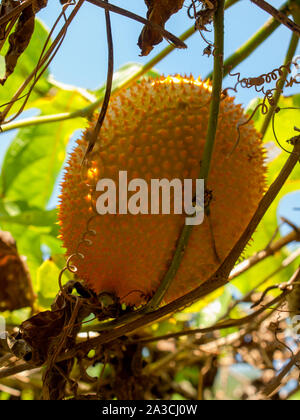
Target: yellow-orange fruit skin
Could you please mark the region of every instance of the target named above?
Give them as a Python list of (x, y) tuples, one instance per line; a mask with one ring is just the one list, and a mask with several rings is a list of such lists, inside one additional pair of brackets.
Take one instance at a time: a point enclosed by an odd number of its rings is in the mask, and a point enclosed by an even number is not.
[[(113, 98), (100, 136), (90, 157), (86, 180), (82, 178), (81, 163), (93, 125), (89, 127), (70, 157), (63, 182), (59, 218), (62, 239), (68, 255), (80, 252), (85, 258), (76, 257), (71, 260), (78, 270), (77, 275), (97, 292), (113, 292), (126, 304), (139, 305), (157, 289), (172, 260), (178, 237), (185, 222), (186, 215), (98, 215), (90, 221), (89, 228), (97, 233), (86, 236), (93, 244), (82, 243), (78, 249), (78, 244), (87, 228), (87, 222), (93, 215), (90, 191), (86, 184), (92, 185), (102, 178), (111, 178), (118, 184), (119, 171), (127, 170), (129, 180), (136, 178), (144, 179), (150, 184), (151, 179), (196, 179), (199, 175), (208, 124), (211, 89), (209, 85), (192, 79), (184, 79), (179, 77), (152, 81), (144, 81), (121, 93)], [(165, 302), (171, 301), (197, 287), (211, 276), (220, 264), (216, 255), (216, 250), (220, 261), (224, 260), (249, 222), (264, 192), (265, 186), (264, 155), (260, 138), (251, 123), (242, 128), (238, 148), (231, 154), (237, 140), (237, 125), (245, 119), (241, 106), (234, 104), (233, 98), (228, 97), (221, 102), (219, 122), (208, 185), (213, 197), (210, 206), (210, 222), (206, 216), (203, 224), (194, 227), (181, 266), (165, 298)], [(93, 193), (92, 197), (93, 203), (101, 193)]]

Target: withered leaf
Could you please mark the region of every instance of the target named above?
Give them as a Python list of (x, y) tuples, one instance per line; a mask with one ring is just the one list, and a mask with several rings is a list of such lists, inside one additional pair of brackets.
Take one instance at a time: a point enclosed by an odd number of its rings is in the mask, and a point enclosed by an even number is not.
[(9, 232), (4, 232), (0, 231), (0, 311), (10, 310), (10, 311), (30, 306), (32, 305), (32, 293), (30, 276), (24, 259), (18, 255), (15, 241)]
[[(183, 6), (185, 0), (144, 0), (148, 8), (147, 19), (154, 23), (155, 23), (164, 28), (166, 23), (170, 16), (179, 11)], [(163, 38), (162, 34), (159, 30), (155, 29), (149, 25), (146, 25), (143, 29), (138, 41), (138, 44), (141, 49), (141, 55), (144, 56), (148, 55), (152, 50), (154, 46), (162, 42)]]
[[(6, 73), (4, 78), (0, 79), (0, 84), (4, 85), (9, 76), (13, 73), (19, 59), (28, 46), (34, 31), (35, 23), (35, 14), (47, 5), (47, 0), (33, 0), (32, 4), (25, 8), (21, 13), (16, 26), (15, 30), (9, 37), (9, 48), (5, 58), (6, 62)], [(2, 35), (2, 39), (5, 35), (5, 28), (0, 28), (0, 38)], [(7, 7), (3, 12), (8, 13), (9, 9)], [(13, 2), (14, 5), (17, 2)]]
[(26, 49), (31, 39), (34, 30), (35, 16), (32, 7), (27, 7), (22, 13), (18, 21), (15, 32), (10, 35), (9, 40), (9, 49), (6, 55), (6, 73), (4, 78), (0, 80), (0, 83), (3, 85), (11, 74), (12, 74), (16, 66), (17, 62), (19, 58)]
[(62, 330), (65, 324), (65, 314), (64, 309), (53, 311), (48, 311), (42, 312), (34, 316), (22, 323), (20, 330), (22, 338), (29, 344), (34, 351), (33, 361), (37, 364), (42, 364), (47, 358), (50, 345), (56, 337), (58, 337)]
[[(51, 307), (51, 310), (41, 312), (22, 323), (20, 329), (20, 337), (28, 343), (32, 349), (33, 353), (32, 361), (38, 365), (42, 364), (53, 355), (53, 351), (57, 349), (57, 346), (63, 336), (66, 327), (70, 327), (69, 323), (73, 315), (75, 304), (75, 300), (69, 300), (65, 298), (65, 294), (71, 295), (72, 292), (77, 282), (70, 282), (63, 286), (64, 294), (60, 291)], [(69, 330), (61, 351), (69, 348), (73, 346), (77, 335), (80, 329), (82, 320), (91, 314), (92, 309), (85, 305), (81, 305), (74, 321)]]
[[(1, 4), (0, 5), (0, 18), (4, 17), (5, 16), (11, 12), (14, 8), (20, 4), (20, 1), (18, 0), (2, 0)], [(4, 39), (5, 37), (6, 31), (6, 27), (7, 25), (5, 24), (0, 26), (0, 41)]]
[(35, 14), (39, 12), (41, 9), (46, 7), (48, 2), (48, 0), (33, 0), (32, 6), (33, 8), (33, 10)]
[(68, 360), (56, 363), (54, 367), (49, 371), (45, 369), (43, 376), (43, 400), (53, 400), (55, 401), (64, 399), (66, 393), (65, 388), (67, 383), (72, 384), (71, 388), (76, 396), (77, 390), (77, 383), (70, 378), (69, 376), (72, 370), (74, 363), (74, 359)]

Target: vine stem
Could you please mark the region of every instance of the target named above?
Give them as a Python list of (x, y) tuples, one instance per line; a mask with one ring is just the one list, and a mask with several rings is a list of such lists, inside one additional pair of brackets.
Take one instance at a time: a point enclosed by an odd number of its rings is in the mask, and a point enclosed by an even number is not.
[[(208, 127), (204, 152), (199, 177), (207, 183), (209, 175), (218, 124), (218, 120), (222, 89), (223, 71), (224, 45), (224, 0), (219, 0), (217, 9), (214, 16), (215, 45), (214, 62), (214, 71), (212, 97), (210, 105), (210, 111)], [(149, 303), (144, 310), (146, 312), (151, 312), (159, 306), (163, 299), (176, 275), (184, 256), (185, 250), (192, 232), (192, 226), (185, 225), (178, 240), (177, 246), (173, 258), (172, 262), (166, 274), (157, 290)]]
[(262, 250), (258, 252), (253, 255), (248, 259), (242, 262), (235, 267), (230, 274), (230, 280), (232, 280), (250, 269), (270, 256), (274, 255), (287, 245), (295, 241), (300, 242), (300, 229), (295, 229), (285, 236), (280, 238), (276, 242), (272, 243)]
[[(291, 359), (289, 363), (285, 365), (285, 366), (271, 382), (269, 382), (263, 391), (264, 396), (270, 397), (278, 388), (282, 383), (282, 382), (285, 377), (289, 372), (300, 360), (300, 351), (298, 351)], [(295, 283), (299, 281), (300, 279), (300, 266), (293, 276), (289, 283), (291, 282)]]
[[(297, 136), (290, 140), (294, 147), (293, 153), (290, 154), (285, 165), (278, 176), (262, 199), (251, 221), (230, 253), (224, 262), (214, 275), (212, 275), (208, 281), (189, 293), (161, 308), (150, 313), (144, 314), (132, 313), (133, 316), (141, 315), (136, 319), (134, 318), (124, 325), (120, 324), (99, 336), (80, 343), (67, 352), (60, 355), (57, 362), (74, 358), (78, 353), (83, 354), (92, 349), (111, 342), (126, 334), (130, 333), (146, 325), (154, 322), (166, 316), (183, 309), (185, 307), (190, 305), (218, 288), (227, 284), (229, 274), (240, 254), (250, 239), (269, 207), (276, 197), (300, 159), (300, 136)], [(0, 371), (0, 378), (16, 373), (15, 371), (5, 369)], [(19, 367), (17, 372), (36, 368), (27, 363)], [(95, 325), (94, 331), (98, 330)], [(298, 269), (297, 275), (300, 274)]]
[[(268, 37), (274, 33), (276, 29), (280, 26), (280, 22), (273, 18), (270, 18), (255, 34), (240, 47), (230, 56), (224, 61), (224, 68), (223, 77), (227, 76), (231, 70), (238, 66), (242, 62), (250, 56)], [(283, 4), (279, 10), (285, 14), (291, 13), (289, 11), (289, 3), (287, 2)], [(213, 74), (211, 71), (206, 77), (207, 79), (211, 79)]]
[(230, 328), (239, 327), (245, 324), (247, 324), (254, 320), (269, 308), (278, 303), (282, 302), (287, 295), (292, 292), (288, 290), (285, 290), (278, 296), (272, 300), (265, 306), (260, 307), (259, 309), (249, 315), (242, 318), (236, 319), (229, 319), (221, 321), (210, 327), (205, 328), (189, 329), (181, 331), (160, 336), (148, 337), (144, 337), (140, 339), (132, 340), (132, 342), (138, 342), (143, 344), (162, 340), (167, 340), (171, 338), (178, 338), (184, 336), (188, 336), (198, 334), (205, 334)]
[[(69, 113), (63, 113), (29, 118), (6, 124), (2, 126), (2, 132), (5, 132), (34, 125), (39, 125), (64, 121), (77, 118), (85, 118), (91, 116), (103, 102), (103, 98), (101, 97), (86, 107)], [(144, 65), (141, 69), (136, 72), (128, 79), (116, 87), (112, 89), (112, 95), (114, 95), (123, 89), (125, 89), (138, 80), (175, 49), (175, 46), (170, 45)], [(189, 38), (195, 32), (195, 28), (191, 28), (180, 37), (183, 41)]]
[[(113, 78), (114, 70), (114, 46), (112, 33), (112, 29), (109, 9), (105, 9), (106, 29), (107, 34), (108, 56), (108, 64), (106, 85), (106, 89), (102, 106), (101, 110), (99, 114), (98, 119), (91, 137), (83, 159), (83, 163), (85, 160), (92, 151), (95, 145), (100, 132), (104, 122), (108, 109), (112, 91)], [(108, 4), (109, 0), (104, 0)]]
[(251, 0), (251, 2), (258, 6), (260, 8), (265, 11), (271, 15), (277, 20), (288, 28), (295, 33), (297, 37), (300, 37), (300, 26), (296, 23), (294, 22), (281, 12), (264, 0)]
[(286, 376), (291, 370), (300, 360), (300, 352), (299, 350), (295, 356), (291, 358), (291, 359), (278, 374), (266, 387), (263, 391), (263, 398), (269, 397), (269, 399), (282, 384), (283, 381)]
[[(131, 314), (132, 318), (127, 318), (125, 326), (122, 319), (117, 320), (118, 324), (109, 323), (109, 330), (99, 336), (82, 343), (80, 343), (67, 353), (62, 355), (58, 360), (59, 361), (75, 357), (78, 351), (85, 351), (110, 342), (124, 335), (132, 332), (142, 327), (191, 305), (215, 290), (227, 284), (229, 275), (236, 261), (254, 233), (265, 214), (299, 161), (300, 157), (300, 135), (292, 139), (294, 147), (293, 152), (289, 156), (279, 175), (270, 187), (262, 199), (252, 219), (238, 241), (217, 271), (204, 283), (196, 289), (168, 304), (152, 312), (144, 314), (139, 311)], [(93, 331), (103, 331), (103, 325), (93, 327)]]
[[(284, 67), (282, 80), (276, 87), (276, 90), (273, 97), (274, 101), (274, 105), (270, 107), (268, 112), (264, 120), (262, 127), (260, 131), (263, 139), (265, 136), (273, 116), (278, 106), (279, 101), (286, 81), (288, 76), (288, 70)], [(291, 39), (286, 56), (284, 63), (284, 66), (286, 66), (291, 63), (296, 52), (299, 42), (299, 37), (293, 32)], [(300, 25), (300, 5), (298, 8), (296, 5), (292, 9), (292, 13), (294, 17), (295, 22)]]
[(220, 106), (222, 89), (223, 73), (224, 49), (224, 0), (219, 0), (218, 8), (214, 16), (215, 38), (214, 66), (213, 77), (212, 97), (211, 99), (209, 120), (205, 146), (199, 178), (203, 179), (207, 182), (209, 175), (211, 163), (215, 142), (218, 125), (218, 121)]
[[(229, 275), (238, 259), (254, 233), (265, 214), (299, 161), (300, 157), (300, 135), (290, 140), (293, 142), (294, 148), (277, 178), (270, 187), (260, 202), (258, 207), (253, 217), (242, 235), (218, 270), (207, 281), (191, 292), (160, 308), (144, 315), (141, 309), (131, 314), (125, 315), (119, 319), (98, 326), (93, 326), (93, 331), (102, 331), (108, 329), (112, 331), (106, 333), (105, 343), (111, 340), (106, 341), (109, 336), (112, 340), (122, 335), (132, 331), (150, 323), (154, 322), (172, 313), (179, 311), (211, 293), (229, 282)], [(114, 327), (118, 327), (117, 330), (111, 330)], [(103, 344), (101, 336), (100, 344)]]
[(26, 0), (22, 3), (20, 4), (15, 7), (8, 13), (2, 17), (0, 19), (0, 26), (4, 26), (6, 24), (12, 19), (16, 16), (20, 15), (21, 12), (31, 4), (33, 3), (33, 0)]
[(127, 10), (114, 5), (108, 3), (104, 0), (86, 0), (90, 3), (94, 5), (105, 9), (118, 14), (129, 18), (146, 25), (149, 25), (160, 32), (161, 35), (168, 41), (173, 43), (176, 48), (186, 49), (187, 47), (184, 42), (171, 33), (167, 31), (161, 26), (153, 22), (138, 15)]
[[(3, 124), (5, 124), (5, 120), (7, 116), (11, 110), (14, 104), (20, 97), (20, 96), (34, 78), (34, 85), (45, 71), (48, 66), (53, 59), (57, 52), (60, 46), (64, 39), (67, 30), (79, 11), (85, 0), (78, 0), (78, 3), (76, 3), (70, 15), (66, 20), (65, 24), (56, 37), (53, 43), (47, 52), (43, 50), (41, 55), (37, 66), (31, 74), (27, 78), (19, 88), (5, 108), (4, 111), (0, 112), (0, 126), (1, 131), (4, 131), (1, 126)], [(22, 111), (17, 113), (13, 118), (16, 118), (24, 109), (25, 105), (22, 106)], [(29, 89), (29, 93), (31, 93), (33, 86)], [(48, 44), (48, 38), (47, 40), (45, 46)], [(28, 99), (28, 93), (27, 96), (26, 102)], [(40, 70), (39, 74), (36, 73)]]
[[(55, 114), (43, 116), (37, 116), (16, 121), (2, 125), (2, 132), (7, 132), (16, 129), (24, 128), (29, 126), (46, 124), (59, 122), (77, 118), (86, 118), (91, 116), (103, 102), (103, 98), (101, 97), (89, 105), (81, 109), (72, 112)], [(138, 80), (176, 49), (173, 45), (169, 45), (165, 48), (152, 59), (147, 62), (142, 68), (133, 74), (130, 78), (126, 80), (118, 86), (112, 89), (112, 95), (117, 94), (120, 90), (128, 88), (131, 85)], [(179, 39), (184, 42), (197, 32), (194, 25), (180, 35)], [(227, 0), (225, 6), (226, 11), (240, 0)]]

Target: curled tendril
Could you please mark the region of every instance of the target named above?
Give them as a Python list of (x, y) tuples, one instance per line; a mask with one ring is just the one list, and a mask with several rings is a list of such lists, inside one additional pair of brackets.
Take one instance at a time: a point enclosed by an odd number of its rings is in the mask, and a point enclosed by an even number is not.
[(238, 134), (237, 139), (233, 148), (229, 154), (229, 156), (227, 157), (233, 156), (232, 155), (236, 150), (240, 143), (241, 135), (241, 129), (242, 127), (247, 125), (253, 118), (257, 111), (261, 108), (261, 111), (262, 115), (266, 115), (268, 113), (268, 109), (269, 109), (266, 103), (266, 99), (268, 99), (265, 97), (262, 103), (257, 105), (257, 106), (253, 111), (249, 118), (245, 121), (237, 124), (237, 130)]
[[(293, 65), (298, 66), (294, 61), (275, 69), (270, 72), (257, 77), (241, 78), (240, 72), (233, 74), (229, 72), (230, 77), (237, 77), (237, 81), (234, 87), (229, 87), (223, 90), (223, 94), (226, 98), (230, 89), (237, 93), (238, 86), (249, 89), (254, 87), (257, 93), (263, 93), (264, 97), (262, 103), (258, 104), (248, 119), (244, 122), (237, 124), (237, 130), (238, 134), (237, 139), (233, 148), (229, 155), (230, 156), (234, 153), (240, 142), (241, 134), (241, 128), (249, 123), (253, 118), (258, 110), (261, 109), (262, 115), (267, 115), (270, 107), (275, 109), (272, 116), (272, 127), (275, 139), (281, 149), (288, 153), (293, 153), (284, 148), (279, 141), (275, 131), (275, 115), (282, 109), (276, 106), (276, 101), (274, 95), (276, 93), (283, 94), (283, 88), (291, 87), (295, 84), (299, 84), (300, 82), (296, 80), (296, 78), (292, 77), (288, 80), (286, 75), (291, 73), (291, 66)], [(276, 82), (275, 88), (265, 90), (265, 85), (272, 82)], [(291, 109), (298, 109), (296, 108), (288, 108)]]
[[(276, 89), (280, 83), (284, 82), (286, 77), (285, 73), (286, 71), (289, 75), (292, 71), (290, 66), (298, 64), (292, 62), (281, 66), (275, 69), (268, 73), (263, 74), (257, 77), (241, 78), (241, 74), (239, 72), (234, 74), (233, 75), (230, 71), (229, 74), (232, 78), (237, 76), (237, 81), (234, 87), (230, 87), (224, 90), (232, 90), (236, 92), (239, 85), (243, 88), (249, 89), (255, 87), (255, 89), (258, 93), (262, 92), (265, 94), (266, 92), (263, 85), (273, 82), (277, 81)], [(285, 87), (292, 87), (294, 83), (298, 84), (297, 80), (291, 76), (291, 79), (285, 83)]]
[(68, 267), (66, 265), (61, 271), (58, 278), (58, 281), (61, 294), (63, 295), (66, 300), (74, 302), (71, 296), (67, 294), (67, 293), (62, 284), (62, 278), (65, 272), (68, 271)]
[(201, 0), (191, 0), (191, 3), (188, 9), (187, 13), (189, 18), (192, 19), (196, 19), (198, 16), (200, 12), (197, 9), (200, 5), (203, 9), (203, 4)]
[[(195, 20), (195, 29), (198, 30), (202, 38), (207, 45), (214, 48), (214, 44), (208, 40), (206, 38), (203, 34), (203, 31), (210, 32), (207, 28), (207, 25), (211, 23), (212, 17), (216, 7), (214, 3), (208, 0), (191, 0), (191, 4), (188, 8), (188, 12), (187, 13), (189, 18)], [(202, 10), (197, 10), (200, 6)], [(209, 54), (205, 53), (208, 55), (211, 55)]]
[(121, 301), (128, 297), (129, 296), (135, 293), (139, 293), (142, 299), (143, 298), (147, 298), (147, 297), (143, 291), (136, 289), (134, 290), (133, 290), (129, 292), (120, 299)]

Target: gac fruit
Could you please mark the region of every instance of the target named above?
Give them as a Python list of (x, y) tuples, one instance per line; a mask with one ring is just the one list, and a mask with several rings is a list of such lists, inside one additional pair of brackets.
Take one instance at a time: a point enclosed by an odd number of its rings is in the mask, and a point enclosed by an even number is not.
[[(195, 179), (199, 176), (208, 123), (211, 88), (209, 83), (188, 78), (170, 77), (140, 82), (114, 96), (111, 100), (107, 117), (95, 146), (89, 158), (89, 166), (83, 175), (81, 164), (95, 123), (90, 124), (69, 159), (62, 186), (61, 203), (59, 207), (59, 223), (61, 227), (61, 236), (68, 256), (78, 253), (71, 261), (77, 268), (77, 276), (97, 293), (109, 292), (114, 294), (127, 304), (137, 306), (152, 296), (162, 280), (172, 260), (178, 238), (185, 222), (186, 214), (140, 214), (94, 215), (92, 208), (100, 193), (89, 189), (101, 178), (110, 178), (118, 184), (119, 171), (127, 171), (128, 179), (141, 178), (150, 183), (151, 179)], [(207, 216), (201, 225), (194, 227), (182, 263), (163, 302), (169, 302), (189, 292), (204, 282), (215, 272), (237, 241), (253, 215), (264, 193), (265, 187), (264, 154), (260, 137), (251, 123), (242, 127), (239, 144), (235, 149), (237, 138), (237, 127), (245, 118), (242, 107), (234, 104), (234, 98), (228, 97), (221, 101), (219, 121), (208, 187), (212, 194), (210, 205), (210, 221)], [(83, 237), (88, 227), (89, 233)]]

